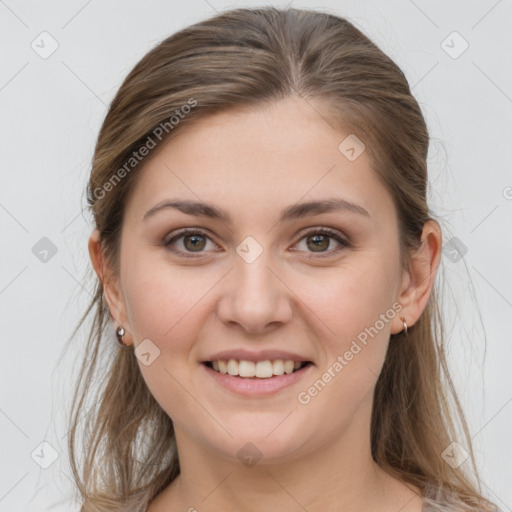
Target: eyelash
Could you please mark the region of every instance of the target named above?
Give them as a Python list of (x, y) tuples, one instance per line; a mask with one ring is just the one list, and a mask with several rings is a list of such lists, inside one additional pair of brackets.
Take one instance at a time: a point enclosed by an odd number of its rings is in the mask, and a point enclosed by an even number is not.
[[(339, 235), (339, 233), (329, 228), (316, 228), (303, 234), (297, 243), (302, 240), (302, 239), (312, 235), (325, 235), (337, 241), (340, 245), (339, 247), (331, 251), (327, 251), (326, 253), (311, 253), (312, 255), (306, 257), (313, 259), (331, 257), (345, 248), (350, 247), (350, 243)], [(196, 253), (197, 256), (190, 255), (195, 253), (189, 253), (170, 248), (173, 243), (187, 235), (192, 234), (204, 236), (211, 240), (207, 233), (206, 233), (200, 229), (192, 228), (185, 228), (168, 240), (163, 242), (163, 245), (170, 251), (181, 256), (189, 258), (199, 258), (202, 252)]]

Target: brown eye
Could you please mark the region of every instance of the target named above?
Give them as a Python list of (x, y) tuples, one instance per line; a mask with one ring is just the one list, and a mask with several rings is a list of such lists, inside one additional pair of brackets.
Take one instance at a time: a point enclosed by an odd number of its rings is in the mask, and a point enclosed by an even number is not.
[(216, 246), (210, 238), (210, 237), (201, 231), (194, 229), (187, 229), (179, 232), (174, 236), (167, 240), (162, 242), (162, 245), (170, 251), (180, 256), (187, 257), (195, 257), (194, 253), (201, 257), (201, 253), (206, 253), (207, 246), (209, 241), (214, 246)]
[(328, 249), (330, 242), (329, 237), (324, 235), (320, 235), (316, 234), (317, 235), (313, 235), (306, 237), (311, 243), (308, 242), (308, 247), (314, 251), (316, 251), (316, 249), (320, 249), (320, 253), (324, 250)]
[[(304, 252), (309, 253), (307, 258), (316, 258), (329, 257), (337, 254), (345, 248), (350, 247), (350, 243), (346, 240), (336, 231), (326, 228), (321, 228), (307, 233), (303, 236), (298, 245), (304, 240), (306, 248)], [(330, 250), (332, 239), (336, 242), (337, 246)]]
[(184, 245), (187, 250), (194, 251), (198, 250), (199, 251), (204, 248), (206, 244), (205, 237), (202, 235), (193, 234), (195, 235), (186, 235), (183, 237)]

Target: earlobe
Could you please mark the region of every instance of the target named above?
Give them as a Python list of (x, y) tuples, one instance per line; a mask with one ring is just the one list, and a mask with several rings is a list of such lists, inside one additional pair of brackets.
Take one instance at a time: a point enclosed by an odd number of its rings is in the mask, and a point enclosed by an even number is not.
[[(432, 291), (440, 261), (442, 246), (442, 234), (439, 225), (436, 221), (431, 219), (425, 223), (422, 233), (421, 242), (421, 246), (412, 254), (405, 286), (398, 300), (404, 306), (399, 316), (405, 318), (409, 328), (416, 323), (423, 312), (427, 304)], [(398, 333), (402, 330), (402, 320), (398, 317), (396, 327)]]

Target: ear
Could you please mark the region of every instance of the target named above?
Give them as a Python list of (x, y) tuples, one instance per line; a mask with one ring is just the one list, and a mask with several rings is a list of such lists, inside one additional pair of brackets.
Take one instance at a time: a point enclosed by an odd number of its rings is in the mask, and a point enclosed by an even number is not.
[[(116, 327), (120, 325), (125, 329), (126, 334), (128, 334), (128, 323), (125, 305), (116, 274), (108, 267), (100, 240), (99, 232), (96, 228), (89, 237), (88, 248), (91, 261), (96, 274), (103, 284), (104, 294), (106, 300), (112, 317)], [(126, 344), (129, 340), (125, 337), (124, 341)]]
[(412, 253), (409, 268), (404, 271), (404, 277), (398, 301), (404, 307), (394, 319), (392, 330), (393, 334), (401, 332), (403, 328), (402, 317), (406, 322), (408, 327), (414, 325), (424, 310), (428, 302), (434, 283), (441, 257), (442, 247), (442, 233), (439, 225), (436, 221), (431, 219), (424, 224), (421, 239), (421, 246)]

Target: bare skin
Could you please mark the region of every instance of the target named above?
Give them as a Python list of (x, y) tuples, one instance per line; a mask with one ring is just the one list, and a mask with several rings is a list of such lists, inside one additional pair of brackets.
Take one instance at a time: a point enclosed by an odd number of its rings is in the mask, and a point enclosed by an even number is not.
[[(410, 327), (418, 320), (428, 301), (440, 259), (442, 243), (439, 225), (432, 220), (424, 226), (421, 249), (414, 253), (410, 271), (399, 267), (398, 224), (392, 197), (372, 171), (367, 151), (351, 162), (337, 148), (347, 135), (331, 128), (306, 101), (290, 97), (258, 110), (220, 113), (190, 124), (157, 150), (146, 163), (135, 190), (126, 207), (121, 242), (119, 276), (104, 265), (95, 230), (89, 239), (89, 251), (95, 270), (105, 284), (105, 295), (116, 324), (125, 327), (125, 342), (137, 346), (148, 338), (161, 352), (148, 366), (137, 361), (151, 393), (174, 422), (182, 474), (151, 503), (148, 512), (237, 510), (250, 512), (271, 511), (421, 512), (420, 490), (389, 476), (372, 459), (370, 449), (370, 422), (374, 387), (382, 366), (391, 334), (403, 331), (402, 316)], [(202, 362), (216, 351), (241, 348), (256, 352), (266, 349), (288, 350), (313, 363), (306, 374), (291, 385), (265, 397), (242, 396), (221, 386)], [(347, 211), (333, 211), (277, 222), (282, 210), (294, 204), (339, 197), (363, 206), (369, 216)], [(165, 199), (204, 201), (228, 212), (232, 223), (165, 208), (143, 220), (146, 212)], [(390, 318), (333, 377), (333, 363), (349, 350), (356, 337), (394, 305), (402, 306), (400, 312)], [(237, 247), (250, 235), (263, 252), (249, 264), (237, 251)], [(262, 456), (253, 467), (246, 467), (236, 454), (250, 441)], [(331, 380), (306, 404), (298, 399), (331, 367)], [(315, 241), (322, 226), (334, 230), (350, 243), (345, 246), (330, 237)], [(201, 230), (173, 242), (174, 253), (164, 243), (185, 226)]]

